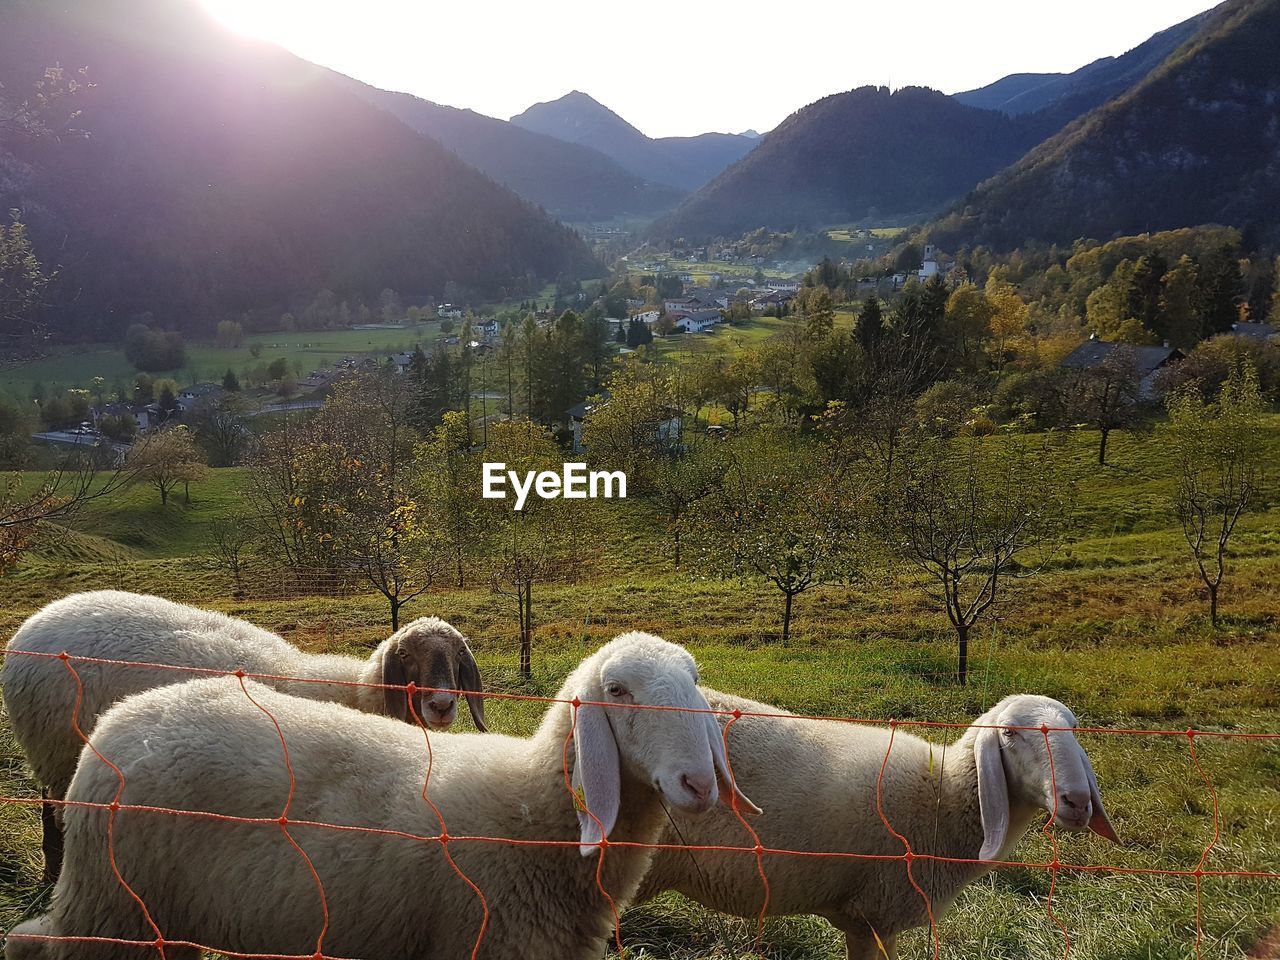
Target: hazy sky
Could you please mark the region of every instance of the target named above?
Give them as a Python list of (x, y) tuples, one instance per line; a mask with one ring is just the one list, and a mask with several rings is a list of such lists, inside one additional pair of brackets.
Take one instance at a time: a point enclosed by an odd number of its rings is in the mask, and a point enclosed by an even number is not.
[(920, 0), (908, 3), (837, 0), (779, 3), (654, 0), (355, 0), (199, 0), (224, 22), (374, 85), (503, 118), (577, 88), (588, 93), (653, 137), (773, 127), (796, 109), (823, 96), (867, 84), (931, 86), (949, 93), (981, 86), (1009, 73), (1071, 71), (1099, 57), (1121, 54), (1155, 33), (1214, 5), (1206, 0)]

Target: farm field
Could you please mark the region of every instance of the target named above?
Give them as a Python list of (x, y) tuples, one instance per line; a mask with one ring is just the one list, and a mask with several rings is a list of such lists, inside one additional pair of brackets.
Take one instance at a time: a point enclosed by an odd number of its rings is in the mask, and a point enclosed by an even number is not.
[[(399, 329), (335, 330), (266, 333), (246, 335), (240, 347), (226, 348), (198, 343), (187, 343), (187, 364), (183, 369), (156, 376), (182, 374), (180, 386), (203, 380), (218, 380), (228, 368), (240, 374), (248, 367), (282, 357), (300, 366), (304, 373), (324, 365), (331, 365), (345, 357), (385, 351), (389, 354), (412, 349), (415, 343), (429, 341), (439, 335), (439, 321), (428, 321)], [(6, 371), (0, 389), (17, 397), (26, 398), (38, 382), (50, 393), (69, 388), (89, 388), (94, 377), (103, 377), (109, 392), (117, 382), (129, 383), (137, 373), (119, 346), (86, 344), (71, 348), (60, 348), (50, 356)], [(250, 350), (260, 348), (260, 356), (255, 358)]]
[[(408, 617), (439, 613), (472, 638), (489, 689), (549, 696), (581, 655), (625, 629), (647, 629), (689, 646), (711, 686), (817, 716), (965, 722), (1010, 692), (1035, 692), (1061, 698), (1088, 727), (1280, 733), (1280, 621), (1275, 586), (1280, 574), (1280, 509), (1274, 506), (1241, 522), (1224, 595), (1225, 628), (1210, 631), (1206, 607), (1168, 500), (1172, 479), (1160, 445), (1147, 437), (1117, 436), (1110, 466), (1093, 465), (1095, 434), (1067, 434), (1067, 471), (1079, 486), (1074, 539), (1040, 576), (1025, 581), (976, 639), (970, 686), (953, 685), (954, 640), (911, 573), (877, 557), (855, 583), (819, 588), (799, 598), (792, 641), (777, 643), (780, 597), (756, 586), (704, 578), (694, 558), (678, 573), (664, 554), (661, 525), (642, 502), (603, 503), (598, 552), (581, 581), (535, 589), (534, 675), (526, 682), (516, 672), (515, 611), (477, 575), (466, 587), (436, 589), (405, 609)], [(1280, 880), (1206, 877), (1202, 885), (1203, 952), (1194, 948), (1196, 915), (1193, 878), (1064, 869), (1055, 878), (1049, 917), (1050, 874), (1042, 868), (1006, 868), (972, 885), (938, 927), (944, 958), (1065, 957), (1069, 935), (1072, 956), (1116, 960), (1245, 957), (1280, 920)], [(108, 587), (154, 592), (246, 617), (308, 648), (362, 653), (389, 632), (382, 598), (272, 595), (234, 599), (228, 578), (204, 559), (211, 524), (234, 510), (243, 474), (228, 468), (192, 489), (193, 503), (161, 506), (149, 488), (130, 488), (115, 503), (95, 502), (70, 531), (54, 530), (4, 582), (0, 634), (7, 635), (42, 603), (73, 590)], [(1197, 738), (1196, 752), (1212, 790), (1193, 766), (1186, 737), (1085, 733), (1080, 738), (1094, 761), (1121, 848), (1091, 836), (1060, 835), (1060, 862), (1146, 870), (1195, 869), (1217, 833), (1205, 870), (1280, 872), (1280, 746), (1276, 742)], [(842, 941), (825, 922), (812, 919), (770, 920), (756, 954), (754, 922), (722, 920), (671, 894), (626, 914), (622, 928), (629, 955), (657, 960), (716, 960), (753, 957), (832, 960), (843, 956)], [(0, 929), (41, 903), (37, 808), (0, 803)], [(0, 796), (32, 796), (33, 788), (6, 728), (0, 723)], [(540, 704), (498, 700), (489, 707), (490, 724), (500, 732), (527, 734), (543, 710)], [(1030, 864), (1051, 859), (1050, 841), (1033, 829), (1014, 854)], [(926, 931), (900, 939), (901, 957), (933, 956)], [(1271, 447), (1280, 451), (1280, 416), (1267, 421)], [(743, 861), (744, 883), (754, 877), (754, 863)], [(939, 730), (930, 736), (945, 743), (955, 734)]]

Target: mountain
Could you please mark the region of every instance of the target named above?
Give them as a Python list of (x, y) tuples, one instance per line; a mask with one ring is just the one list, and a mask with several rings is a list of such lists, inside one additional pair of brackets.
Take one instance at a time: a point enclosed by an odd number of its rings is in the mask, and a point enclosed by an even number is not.
[(1142, 44), (1120, 56), (1101, 58), (1071, 73), (1015, 74), (984, 87), (954, 95), (957, 100), (966, 105), (1002, 111), (1011, 115), (1027, 114), (1042, 111), (1053, 114), (1061, 125), (1134, 86), (1198, 31), (1212, 14), (1208, 11), (1155, 34)]
[(335, 74), (352, 92), (396, 116), (409, 127), (435, 139), (470, 164), (562, 220), (577, 221), (604, 220), (627, 215), (649, 216), (675, 207), (686, 191), (644, 180), (598, 150), (528, 130), (514, 124), (465, 110), (434, 103), (408, 94), (389, 92)]
[(673, 185), (685, 190), (696, 190), (756, 146), (757, 141), (748, 136), (714, 133), (691, 137), (649, 138), (617, 114), (580, 91), (574, 91), (557, 100), (536, 104), (510, 120), (515, 125), (571, 143), (589, 146), (612, 158), (629, 171), (651, 182)]
[(1231, 0), (1215, 9), (1196, 34), (1133, 89), (1085, 115), (973, 192), (955, 212), (930, 228), (929, 233), (944, 244), (981, 243), (1008, 249), (1030, 241), (1068, 244), (1080, 237), (1100, 238), (1216, 222), (1245, 229), (1247, 241), (1280, 241), (1280, 82), (1280, 0)]
[(388, 286), (415, 300), (443, 293), (449, 283), (490, 296), (523, 291), (546, 279), (597, 274), (600, 269), (579, 237), (426, 137), (339, 87), (326, 71), (273, 47), (244, 39), (221, 28), (189, 0), (7, 0), (0, 15), (0, 79), (9, 95), (32, 88), (49, 64), (86, 65), (96, 88), (79, 97), (90, 138), (0, 139), (0, 208), (18, 207), (32, 234), (38, 256), (61, 267), (55, 318), (66, 337), (116, 337), (133, 316), (149, 311), (158, 323), (206, 333), (219, 319), (249, 313), (265, 318), (310, 301), (320, 289), (372, 301)]
[(764, 137), (757, 148), (653, 226), (653, 236), (696, 239), (739, 234), (761, 226), (786, 228), (931, 213), (1015, 160), (1039, 139), (1033, 125), (1002, 113), (970, 107), (932, 89), (907, 87), (893, 93), (882, 87), (865, 87), (827, 97), (798, 111)]

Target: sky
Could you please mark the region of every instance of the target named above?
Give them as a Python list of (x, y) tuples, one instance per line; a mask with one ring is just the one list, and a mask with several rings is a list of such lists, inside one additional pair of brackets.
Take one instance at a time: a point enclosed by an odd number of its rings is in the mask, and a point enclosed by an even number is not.
[(954, 94), (1017, 72), (1069, 72), (1098, 58), (1122, 54), (1155, 33), (1213, 6), (1208, 0), (919, 0), (910, 3), (833, 0), (781, 3), (668, 0), (352, 0), (198, 0), (220, 20), (240, 32), (279, 44), (300, 56), (372, 84), (505, 119), (540, 101), (553, 100), (574, 89), (585, 91), (652, 137), (768, 129), (797, 109), (824, 96), (865, 85), (928, 86)]

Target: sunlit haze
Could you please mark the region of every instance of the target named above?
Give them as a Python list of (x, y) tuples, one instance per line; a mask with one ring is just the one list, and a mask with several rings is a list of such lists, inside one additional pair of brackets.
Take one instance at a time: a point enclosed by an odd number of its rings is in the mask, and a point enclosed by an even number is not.
[(1122, 53), (1156, 32), (1212, 6), (1205, 0), (1079, 0), (1068, 4), (1021, 0), (919, 0), (906, 4), (875, 4), (859, 0), (822, 0), (806, 4), (695, 4), (670, 0), (601, 4), (593, 0), (550, 0), (546, 2), (412, 2), (396, 0), (201, 0), (219, 19), (238, 30), (282, 45), (299, 55), (375, 85), (504, 118), (576, 88), (585, 91), (652, 136), (771, 128), (794, 110), (825, 95), (868, 84), (931, 86), (949, 93), (981, 86), (1009, 73), (1070, 71), (1098, 58)]

